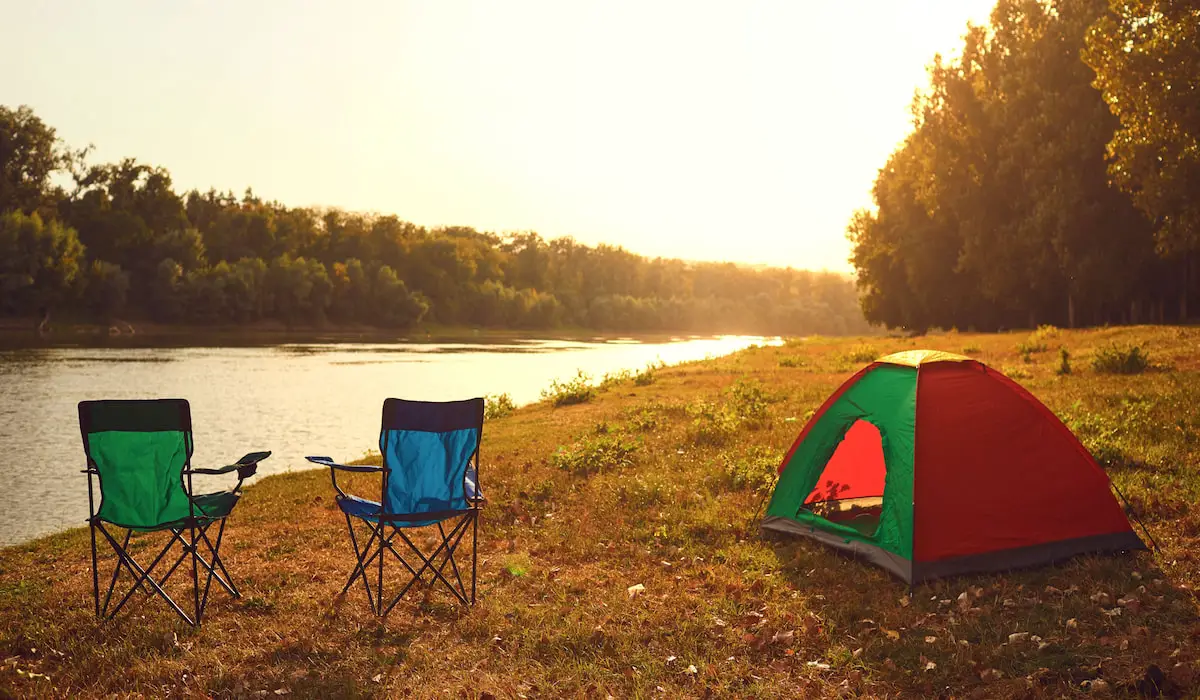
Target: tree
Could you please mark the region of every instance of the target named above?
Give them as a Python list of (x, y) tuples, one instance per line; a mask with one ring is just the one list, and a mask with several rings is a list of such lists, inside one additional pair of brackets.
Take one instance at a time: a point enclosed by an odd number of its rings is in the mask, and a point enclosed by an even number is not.
[(64, 167), (70, 154), (61, 147), (53, 128), (49, 127), (25, 105), (12, 110), (0, 104), (0, 212), (17, 210), (26, 213), (48, 213), (47, 207), (52, 204), (50, 177), (56, 171)]
[(1095, 83), (1120, 125), (1109, 144), (1109, 173), (1118, 186), (1132, 195), (1135, 203), (1154, 223), (1157, 243), (1161, 254), (1178, 261), (1181, 272), (1180, 318), (1188, 318), (1188, 295), (1197, 286), (1195, 262), (1200, 246), (1200, 23), (1200, 7), (1192, 0), (1109, 0), (1109, 10), (1089, 32), (1084, 59), (1095, 72)]
[(44, 222), (38, 214), (27, 215), (18, 210), (0, 215), (0, 313), (13, 314), (33, 314), (62, 304), (72, 297), (79, 279), (85, 251), (74, 230), (55, 221)]

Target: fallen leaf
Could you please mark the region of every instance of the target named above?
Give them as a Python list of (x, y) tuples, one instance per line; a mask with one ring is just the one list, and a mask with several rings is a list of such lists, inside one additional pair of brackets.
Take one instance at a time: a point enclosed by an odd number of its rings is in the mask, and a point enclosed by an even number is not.
[(1028, 640), (1030, 636), (1028, 632), (1019, 632), (1008, 635), (1008, 644), (1014, 644), (1026, 641)]
[(689, 665), (685, 672), (689, 675), (694, 675), (699, 671), (695, 665)]
[(989, 668), (980, 672), (980, 676), (981, 680), (986, 681), (998, 680), (1003, 677), (1003, 673), (997, 669), (993, 668)]
[(924, 641), (928, 644), (932, 644), (936, 642), (938, 638), (935, 636), (926, 636)]
[(1078, 629), (1078, 622), (1076, 618), (1072, 618), (1067, 620), (1066, 624), (1066, 628), (1071, 629)]
[(883, 631), (890, 640), (897, 641), (900, 639), (900, 634), (898, 631), (886, 629), (887, 628), (879, 628)]
[(794, 637), (794, 630), (789, 630), (785, 632), (777, 632), (772, 636), (771, 643), (790, 643)]
[(645, 586), (640, 583), (629, 586), (627, 589), (627, 592), (630, 598), (634, 598), (641, 594), (645, 591)]
[(375, 683), (380, 683), (383, 677), (382, 673), (374, 675), (371, 680)]
[(816, 668), (820, 670), (831, 670), (831, 665), (827, 663), (816, 661), (810, 661), (806, 662), (806, 666)]
[(903, 596), (899, 599), (899, 603), (901, 607), (908, 607), (911, 601), (908, 596)]
[(936, 669), (937, 665), (934, 661), (928, 661), (925, 663), (924, 670), (928, 672)]

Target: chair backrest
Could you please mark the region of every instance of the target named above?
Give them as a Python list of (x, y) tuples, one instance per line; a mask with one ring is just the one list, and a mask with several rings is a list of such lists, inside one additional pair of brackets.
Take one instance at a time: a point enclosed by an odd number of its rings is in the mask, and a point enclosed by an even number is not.
[(182, 470), (189, 464), (193, 449), (189, 403), (182, 399), (160, 399), (156, 400), (109, 400), (80, 402), (78, 406), (79, 421), (88, 466), (98, 471), (102, 504), (96, 514), (100, 519), (123, 527), (138, 528), (156, 527), (191, 515), (190, 500), (182, 484)]
[[(380, 446), (384, 465), (390, 469), (384, 486), (383, 505), (385, 514), (406, 515), (467, 509), (467, 488), (475, 490), (478, 449), (483, 425), (484, 399), (476, 398), (462, 401), (430, 402), (388, 399), (384, 402)], [(471, 485), (467, 487), (468, 470), (471, 470)]]

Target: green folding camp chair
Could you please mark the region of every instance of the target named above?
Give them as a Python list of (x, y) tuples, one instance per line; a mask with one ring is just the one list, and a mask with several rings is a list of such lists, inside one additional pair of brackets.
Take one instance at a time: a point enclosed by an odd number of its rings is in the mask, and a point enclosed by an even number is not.
[[(193, 438), (189, 403), (184, 399), (83, 401), (77, 407), (87, 464), (94, 604), (96, 616), (112, 620), (140, 588), (149, 595), (158, 594), (188, 625), (199, 626), (207, 604), (210, 585), (214, 579), (234, 598), (240, 595), (219, 555), (226, 518), (239, 500), (242, 481), (255, 473), (258, 465), (270, 452), (249, 453), (233, 464), (215, 469), (192, 469)], [(129, 553), (133, 533), (168, 532), (169, 539), (149, 565), (144, 567)], [(191, 617), (165, 590), (169, 579), (190, 554), (191, 562)], [(195, 495), (192, 486), (193, 475), (219, 475), (237, 472), (238, 483), (232, 490)], [(117, 559), (101, 603), (97, 532), (111, 545)], [(134, 582), (114, 606), (110, 606), (122, 570), (132, 577)], [(152, 574), (177, 543), (182, 550), (159, 580)], [(99, 509), (95, 506), (94, 485), (98, 481), (100, 495)], [(215, 541), (207, 534), (214, 524), (219, 525)], [(200, 583), (199, 569), (204, 568), (204, 584)], [(126, 530), (122, 539), (118, 529)]]
[[(479, 398), (462, 401), (429, 402), (386, 399), (379, 443), (383, 466), (341, 465), (326, 457), (307, 457), (309, 461), (330, 468), (337, 503), (345, 517), (356, 559), (355, 568), (342, 590), (343, 595), (359, 578), (364, 586), (373, 613), (385, 617), (412, 587), (428, 573), (427, 589), (440, 581), (463, 605), (475, 604), (478, 518), (484, 502), (478, 479), (479, 447), (483, 424), (484, 399)], [(380, 499), (374, 502), (346, 494), (337, 484), (338, 471), (380, 474)], [(397, 559), (412, 577), (385, 607), (384, 593), (384, 551)], [(472, 535), (470, 593), (465, 586), (454, 556), (469, 527)], [(423, 527), (436, 527), (440, 542), (429, 556), (423, 553), (405, 531)], [(353, 522), (363, 522), (370, 531), (365, 545), (360, 548)], [(393, 543), (397, 537), (406, 547), (403, 556)], [(443, 523), (452, 523), (448, 533)], [(370, 577), (376, 579), (373, 591)]]

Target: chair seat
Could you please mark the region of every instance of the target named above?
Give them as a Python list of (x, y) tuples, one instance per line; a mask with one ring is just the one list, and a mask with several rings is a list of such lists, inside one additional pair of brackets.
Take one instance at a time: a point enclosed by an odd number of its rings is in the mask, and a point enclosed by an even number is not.
[[(337, 497), (337, 503), (342, 512), (350, 516), (370, 522), (378, 522), (381, 507), (379, 502), (348, 495), (344, 497)], [(384, 520), (395, 527), (419, 527), (434, 524), (471, 511), (471, 508), (442, 511), (438, 511), (435, 517), (429, 519), (413, 520), (408, 518), (423, 516), (423, 513), (402, 514), (389, 514)]]
[[(218, 492), (193, 496), (192, 500), (196, 507), (196, 518), (201, 523), (218, 520), (227, 517), (240, 498), (241, 494), (228, 491)], [(174, 530), (190, 527), (187, 517), (150, 526), (133, 526), (102, 518), (98, 519), (104, 522), (108, 522), (119, 527), (128, 528), (138, 532), (155, 532), (169, 529)]]
[(223, 491), (195, 496), (191, 498), (199, 510), (203, 511), (204, 515), (213, 519), (227, 517), (240, 498), (240, 493), (229, 491)]

